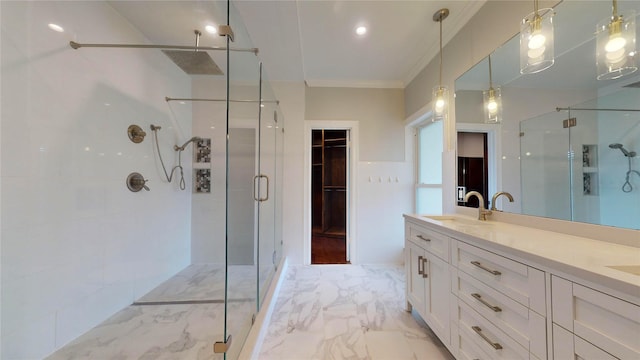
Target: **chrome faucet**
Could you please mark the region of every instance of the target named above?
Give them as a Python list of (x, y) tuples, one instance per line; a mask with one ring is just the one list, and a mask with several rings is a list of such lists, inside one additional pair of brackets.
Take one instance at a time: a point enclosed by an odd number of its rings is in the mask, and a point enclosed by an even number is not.
[(486, 221), (486, 217), (487, 215), (491, 215), (492, 212), (484, 207), (484, 200), (483, 195), (476, 191), (469, 191), (465, 196), (464, 201), (467, 202), (471, 196), (475, 196), (477, 197), (479, 202), (478, 213), (478, 220)]
[(501, 192), (497, 192), (497, 193), (493, 195), (491, 202), (491, 206), (490, 210), (494, 211), (498, 211), (495, 204), (498, 197), (502, 195), (506, 196), (509, 200), (511, 202), (515, 201), (514, 200), (513, 197), (510, 193), (502, 191)]

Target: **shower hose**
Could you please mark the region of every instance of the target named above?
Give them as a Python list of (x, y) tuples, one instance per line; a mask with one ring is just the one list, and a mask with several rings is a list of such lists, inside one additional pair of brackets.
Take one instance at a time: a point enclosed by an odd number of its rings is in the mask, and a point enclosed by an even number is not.
[[(622, 187), (622, 191), (626, 193), (633, 191), (633, 187), (630, 181), (630, 176), (634, 173), (640, 177), (640, 172), (631, 169), (631, 156), (628, 157), (629, 166), (628, 170), (626, 174), (626, 180)], [(635, 155), (635, 154), (636, 153), (632, 154)]]
[(186, 186), (184, 177), (183, 168), (181, 164), (181, 157), (182, 149), (178, 149), (178, 165), (174, 166), (171, 170), (170, 174), (168, 173), (164, 164), (160, 150), (159, 145), (157, 134), (157, 130), (161, 127), (155, 126), (151, 126), (154, 133), (156, 147), (162, 167), (166, 178), (169, 183), (171, 183), (176, 169), (180, 169), (180, 177), (179, 186), (181, 190), (185, 190)]

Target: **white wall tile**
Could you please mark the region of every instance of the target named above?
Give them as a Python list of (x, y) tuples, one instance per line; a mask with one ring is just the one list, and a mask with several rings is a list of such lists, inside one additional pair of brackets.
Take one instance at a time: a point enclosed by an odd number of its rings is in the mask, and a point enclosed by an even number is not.
[[(2, 73), (3, 91), (1, 132), (2, 210), (2, 357), (40, 358), (96, 324), (187, 265), (190, 257), (190, 156), (183, 158), (188, 189), (182, 192), (175, 181), (167, 184), (158, 161), (150, 124), (160, 125), (160, 146), (167, 168), (173, 167), (177, 160), (173, 145), (191, 135), (191, 106), (173, 112), (163, 97), (177, 93), (190, 97), (192, 80), (159, 51), (102, 49), (71, 49), (67, 44), (70, 39), (87, 42), (124, 43), (148, 42), (142, 35), (110, 6), (103, 2), (1, 2), (2, 43)], [(132, 171), (140, 171), (149, 181), (150, 192), (131, 193), (125, 186), (125, 178)], [(144, 142), (135, 145), (125, 136), (129, 124), (140, 125), (148, 134)], [(45, 26), (54, 18), (66, 29), (66, 33), (54, 33)]]

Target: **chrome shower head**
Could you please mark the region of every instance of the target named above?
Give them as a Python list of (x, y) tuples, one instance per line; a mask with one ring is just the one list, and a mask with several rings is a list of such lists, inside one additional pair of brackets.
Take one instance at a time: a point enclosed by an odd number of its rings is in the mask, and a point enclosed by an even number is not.
[(632, 151), (630, 152), (625, 149), (622, 144), (618, 143), (613, 143), (615, 144), (610, 144), (609, 147), (613, 149), (620, 149), (621, 152), (627, 157), (634, 157), (636, 156), (636, 152)]
[(202, 138), (195, 136), (194, 136), (183, 144), (184, 145), (180, 146), (175, 145), (174, 148), (175, 151), (184, 151), (186, 146), (190, 143), (196, 141), (202, 140)]

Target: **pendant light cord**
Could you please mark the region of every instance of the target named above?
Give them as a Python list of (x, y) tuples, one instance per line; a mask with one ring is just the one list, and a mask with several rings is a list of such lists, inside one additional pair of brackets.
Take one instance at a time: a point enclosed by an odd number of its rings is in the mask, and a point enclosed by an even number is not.
[(490, 53), (488, 57), (489, 67), (489, 71), (490, 89), (494, 88), (492, 86), (492, 68), (491, 57)]
[(538, 14), (539, 8), (538, 4), (538, 0), (534, 0), (534, 11), (537, 16)]
[(441, 19), (439, 20), (440, 28), (439, 42), (440, 50), (440, 61), (439, 84), (441, 88), (442, 86), (442, 74), (443, 60), (442, 41), (442, 27), (443, 19)]
[(617, 0), (613, 0), (612, 13), (613, 11), (613, 18), (616, 19), (618, 18), (618, 11)]

